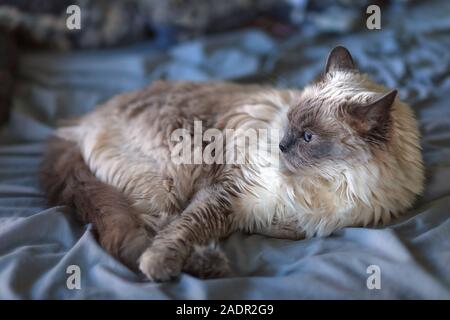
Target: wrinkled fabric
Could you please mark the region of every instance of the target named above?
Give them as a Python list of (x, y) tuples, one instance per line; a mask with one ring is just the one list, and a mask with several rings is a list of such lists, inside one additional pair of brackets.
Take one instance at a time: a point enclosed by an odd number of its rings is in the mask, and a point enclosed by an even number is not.
[[(184, 43), (167, 52), (160, 52), (145, 44), (124, 49), (86, 52), (25, 54), (21, 60), (18, 83), (14, 95), (11, 122), (0, 134), (0, 299), (183, 299), (301, 299), (361, 299), (450, 298), (450, 57), (449, 20), (450, 4), (444, 1), (437, 5), (423, 5), (405, 11), (394, 11), (384, 17), (391, 24), (379, 31), (369, 31), (333, 38), (302, 34), (283, 41), (275, 40), (257, 30), (250, 30)], [(349, 47), (359, 68), (390, 88), (398, 88), (402, 99), (411, 104), (419, 120), (427, 172), (427, 189), (413, 209), (389, 226), (374, 228), (345, 228), (328, 237), (296, 241), (272, 239), (257, 235), (234, 234), (221, 244), (232, 262), (233, 275), (223, 279), (203, 280), (184, 274), (173, 282), (155, 284), (145, 281), (106, 253), (94, 239), (89, 225), (83, 227), (74, 217), (74, 210), (66, 207), (47, 207), (38, 183), (37, 174), (46, 139), (60, 119), (84, 114), (114, 94), (143, 87), (158, 78), (203, 80), (220, 79), (269, 83), (282, 87), (302, 87), (322, 71), (327, 53), (337, 43)], [(81, 290), (69, 290), (66, 283), (68, 275), (66, 271), (69, 265), (79, 265), (81, 272)], [(368, 290), (368, 266), (377, 265), (381, 273), (381, 289)]]

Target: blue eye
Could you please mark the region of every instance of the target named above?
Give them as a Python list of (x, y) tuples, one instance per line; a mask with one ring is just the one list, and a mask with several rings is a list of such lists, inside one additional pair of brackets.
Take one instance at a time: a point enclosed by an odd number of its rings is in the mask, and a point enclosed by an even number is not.
[(313, 135), (312, 133), (308, 131), (304, 131), (302, 136), (304, 140), (304, 141), (309, 142), (311, 141)]

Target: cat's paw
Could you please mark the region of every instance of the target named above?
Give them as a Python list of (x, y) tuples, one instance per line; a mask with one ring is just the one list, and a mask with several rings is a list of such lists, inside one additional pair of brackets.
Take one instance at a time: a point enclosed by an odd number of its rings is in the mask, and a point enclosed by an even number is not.
[(174, 254), (167, 250), (156, 250), (149, 248), (142, 254), (139, 260), (139, 268), (141, 272), (145, 274), (149, 280), (156, 282), (161, 282), (168, 281), (178, 276), (181, 272), (183, 264), (183, 260), (178, 256)]
[(231, 273), (229, 262), (226, 256), (223, 251), (216, 247), (209, 247), (204, 246), (200, 247), (196, 247), (189, 257), (185, 262), (183, 269), (184, 272), (191, 274), (197, 277), (205, 279), (208, 278), (218, 278), (226, 276)]

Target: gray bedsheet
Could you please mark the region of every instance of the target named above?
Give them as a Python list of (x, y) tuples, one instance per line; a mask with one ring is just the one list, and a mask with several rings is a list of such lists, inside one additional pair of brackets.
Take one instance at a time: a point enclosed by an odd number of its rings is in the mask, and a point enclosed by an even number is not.
[[(254, 29), (187, 43), (163, 54), (145, 44), (124, 49), (63, 54), (35, 53), (24, 54), (20, 67), (20, 77), (15, 94), (12, 120), (0, 135), (0, 298), (19, 299), (137, 298), (142, 299), (175, 298), (206, 299), (255, 299), (342, 298), (346, 299), (399, 298), (450, 298), (450, 76), (449, 1), (437, 5), (423, 6), (408, 11), (392, 12), (389, 26), (379, 31), (366, 31), (338, 38), (301, 35), (279, 42)], [(47, 208), (37, 180), (37, 171), (45, 139), (52, 131), (58, 119), (83, 114), (111, 95), (146, 85), (156, 78), (205, 80), (212, 79), (238, 79), (242, 81), (262, 81), (281, 86), (302, 86), (313, 78), (322, 68), (327, 52), (338, 43), (347, 45), (360, 68), (388, 86), (399, 89), (402, 98), (411, 103), (419, 119), (428, 178), (426, 191), (413, 210), (387, 228), (346, 228), (328, 237), (297, 241), (278, 240), (256, 235), (235, 234), (222, 244), (232, 262), (233, 274), (230, 278), (203, 281), (184, 274), (177, 280), (169, 283), (157, 284), (144, 281), (106, 253), (93, 238), (90, 227), (77, 223), (71, 209), (64, 207)], [(78, 265), (81, 270), (81, 290), (69, 290), (66, 285), (68, 265)], [(366, 285), (369, 265), (379, 266), (381, 273), (381, 289), (369, 290)]]

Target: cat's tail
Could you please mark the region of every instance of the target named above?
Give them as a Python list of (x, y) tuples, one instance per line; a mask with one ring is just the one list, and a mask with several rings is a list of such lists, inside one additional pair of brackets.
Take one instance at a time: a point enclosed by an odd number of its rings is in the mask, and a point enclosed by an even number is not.
[(76, 143), (57, 137), (52, 137), (49, 141), (43, 160), (41, 168), (41, 183), (47, 195), (50, 205), (67, 205), (73, 207), (83, 222), (92, 224), (101, 245), (111, 254), (133, 269), (137, 269), (137, 262), (141, 254), (150, 244), (151, 230), (146, 229), (138, 214), (133, 210), (125, 196), (118, 190), (112, 186), (104, 183), (97, 179), (86, 164)]
[[(150, 245), (155, 232), (147, 226), (129, 204), (125, 196), (118, 190), (112, 186), (98, 180), (90, 170), (84, 160), (77, 144), (59, 137), (52, 137), (49, 141), (43, 159), (40, 174), (41, 184), (47, 194), (49, 205), (65, 205), (75, 208), (78, 217), (85, 223), (92, 223), (100, 244), (112, 255), (134, 270), (138, 271), (138, 260), (140, 256)], [(225, 255), (218, 247), (204, 247), (195, 248), (191, 255), (187, 260), (184, 267), (184, 271), (203, 278), (220, 277), (229, 273), (229, 265)]]

